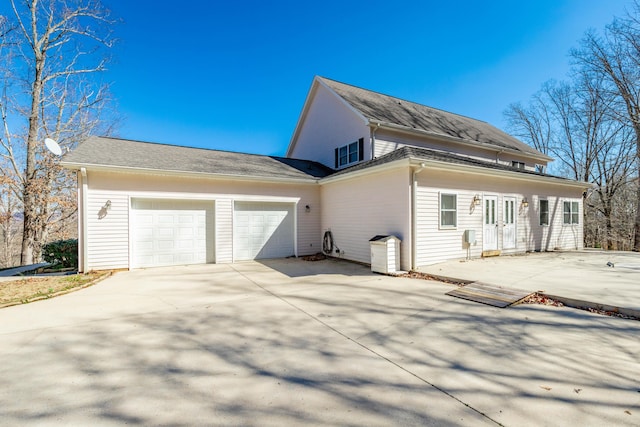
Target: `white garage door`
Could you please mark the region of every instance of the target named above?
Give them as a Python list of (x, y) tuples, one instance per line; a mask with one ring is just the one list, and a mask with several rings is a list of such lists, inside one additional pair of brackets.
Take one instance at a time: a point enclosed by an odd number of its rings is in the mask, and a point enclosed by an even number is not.
[(234, 202), (233, 244), (234, 261), (268, 258), (280, 258), (294, 255), (294, 205), (290, 203), (248, 202)]
[(213, 240), (211, 234), (213, 230), (213, 204), (209, 202), (165, 200), (133, 199), (132, 204), (132, 267), (136, 268), (204, 263), (212, 261)]

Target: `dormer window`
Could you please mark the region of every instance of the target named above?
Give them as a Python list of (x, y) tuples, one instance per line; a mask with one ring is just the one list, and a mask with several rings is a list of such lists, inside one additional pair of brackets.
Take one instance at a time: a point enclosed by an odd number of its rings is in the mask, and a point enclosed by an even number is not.
[(335, 150), (335, 167), (338, 168), (346, 166), (357, 162), (363, 160), (364, 156), (364, 139), (360, 138), (359, 140), (337, 148)]
[(512, 167), (523, 170), (525, 170), (525, 163), (523, 162), (516, 161), (512, 161)]

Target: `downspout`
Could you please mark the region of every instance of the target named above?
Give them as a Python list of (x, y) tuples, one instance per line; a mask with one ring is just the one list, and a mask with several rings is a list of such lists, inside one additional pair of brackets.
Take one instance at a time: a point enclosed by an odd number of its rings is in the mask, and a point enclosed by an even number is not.
[(413, 170), (412, 174), (411, 187), (411, 241), (412, 248), (411, 253), (411, 270), (415, 270), (416, 268), (417, 238), (416, 234), (417, 224), (417, 196), (417, 187), (416, 178), (419, 173), (423, 171), (426, 167), (426, 163), (421, 163), (419, 168)]
[(371, 146), (371, 160), (375, 158), (375, 146), (376, 130), (380, 127), (380, 123), (376, 123), (375, 128), (371, 126), (371, 136), (370, 134), (371, 143), (370, 148)]
[(81, 199), (81, 208), (82, 210), (79, 216), (82, 228), (81, 249), (82, 260), (81, 263), (81, 272), (86, 273), (88, 270), (88, 261), (87, 256), (88, 252), (87, 243), (87, 191), (88, 187), (87, 180), (87, 174), (86, 170), (83, 166), (80, 170), (82, 184)]

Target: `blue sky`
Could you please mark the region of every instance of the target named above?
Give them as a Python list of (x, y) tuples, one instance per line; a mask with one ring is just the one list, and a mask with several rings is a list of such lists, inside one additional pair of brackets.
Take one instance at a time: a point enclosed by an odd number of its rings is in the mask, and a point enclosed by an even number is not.
[(629, 0), (446, 1), (276, 1), (160, 1), (102, 0), (124, 22), (115, 29), (120, 42), (113, 51), (115, 60), (105, 78), (113, 82), (113, 92), (124, 120), (117, 134), (123, 138), (283, 156), (314, 75), (322, 76), (490, 122), (504, 129), (503, 111), (511, 102), (526, 102), (545, 80), (565, 78), (569, 65), (568, 52), (589, 28), (601, 29), (629, 6)]

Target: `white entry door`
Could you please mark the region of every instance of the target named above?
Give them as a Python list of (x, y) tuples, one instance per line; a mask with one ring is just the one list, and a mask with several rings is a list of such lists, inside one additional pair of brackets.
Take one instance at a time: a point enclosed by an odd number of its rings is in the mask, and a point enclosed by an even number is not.
[(516, 230), (517, 230), (515, 213), (516, 201), (516, 197), (504, 197), (503, 202), (503, 249), (512, 249), (516, 247)]
[(278, 258), (291, 256), (295, 254), (294, 239), (294, 204), (290, 203), (255, 202), (238, 202), (234, 205), (233, 244), (234, 261), (270, 258)]
[(483, 227), (483, 250), (485, 251), (498, 249), (498, 231), (497, 208), (497, 196), (484, 196), (484, 205), (483, 214), (484, 218)]

